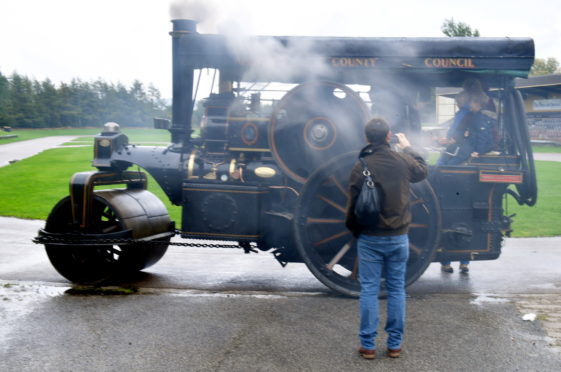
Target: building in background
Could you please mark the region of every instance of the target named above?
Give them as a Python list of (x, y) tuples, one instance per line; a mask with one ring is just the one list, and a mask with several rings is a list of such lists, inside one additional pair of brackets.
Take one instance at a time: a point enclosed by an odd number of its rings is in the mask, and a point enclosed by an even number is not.
[(553, 74), (549, 75), (536, 76), (526, 79), (515, 79), (516, 88), (520, 90), (524, 99), (530, 136), (533, 141), (555, 142), (561, 144), (561, 74)]

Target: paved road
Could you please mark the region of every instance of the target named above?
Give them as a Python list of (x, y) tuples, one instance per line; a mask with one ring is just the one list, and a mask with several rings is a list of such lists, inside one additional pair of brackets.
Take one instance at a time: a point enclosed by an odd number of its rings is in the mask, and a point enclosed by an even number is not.
[(11, 161), (23, 159), (37, 154), (45, 150), (59, 145), (77, 138), (76, 136), (52, 136), (24, 141), (15, 142), (7, 144), (0, 144), (0, 167), (8, 165)]
[[(561, 283), (559, 272), (561, 261), (560, 238), (542, 239), (508, 239), (502, 257), (496, 261), (473, 262), (470, 275), (441, 274), (436, 263), (409, 289), (408, 324), (404, 355), (398, 361), (383, 357), (375, 361), (364, 361), (356, 356), (357, 301), (330, 293), (300, 264), (291, 264), (283, 270), (268, 253), (245, 255), (239, 250), (172, 247), (160, 262), (123, 286), (139, 288), (137, 295), (69, 294), (70, 284), (55, 272), (42, 249), (29, 242), (43, 222), (0, 217), (0, 371), (7, 371), (294, 371), (370, 370), (378, 368), (387, 371), (471, 371), (478, 370), (523, 371), (559, 371), (561, 355), (552, 345), (557, 341), (542, 327), (561, 313), (559, 302)], [(526, 322), (520, 317), (529, 311), (538, 311), (538, 321)], [(544, 298), (552, 303), (544, 307)]]
[[(409, 289), (408, 324), (404, 356), (396, 361), (383, 357), (375, 361), (364, 361), (356, 356), (357, 301), (332, 294), (316, 280), (302, 264), (291, 264), (283, 270), (268, 253), (245, 255), (238, 250), (172, 247), (160, 262), (121, 286), (139, 289), (134, 295), (71, 294), (72, 286), (51, 267), (43, 250), (29, 242), (44, 222), (0, 217), (0, 371), (317, 371), (348, 370), (357, 371), (377, 369), (387, 371), (560, 371), (561, 364), (561, 238), (537, 239), (508, 239), (499, 260), (473, 263), (470, 275), (443, 274), (436, 263)], [(522, 315), (535, 312), (538, 318), (535, 322), (522, 321)], [(9, 153), (6, 162), (32, 155)], [(561, 156), (543, 158), (546, 154), (536, 154), (536, 159), (561, 161)], [(2, 157), (7, 144), (0, 147), (0, 166), (5, 165)], [(46, 147), (69, 141), (68, 137), (58, 139)], [(38, 152), (43, 148), (36, 142), (32, 150)], [(14, 149), (26, 148), (21, 141)]]
[(541, 160), (552, 161), (561, 162), (561, 153), (534, 153), (534, 159), (537, 160)]

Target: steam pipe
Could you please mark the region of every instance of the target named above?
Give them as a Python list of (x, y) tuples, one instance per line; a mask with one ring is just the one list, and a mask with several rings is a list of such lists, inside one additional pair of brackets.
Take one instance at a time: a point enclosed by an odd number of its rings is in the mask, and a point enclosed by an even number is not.
[(191, 123), (193, 108), (192, 98), (193, 94), (193, 86), (194, 74), (193, 69), (182, 57), (181, 53), (182, 39), (190, 34), (196, 33), (196, 21), (180, 19), (176, 20), (172, 20), (173, 26), (173, 31), (169, 33), (172, 37), (172, 68), (173, 72), (172, 79), (173, 88), (172, 109), (172, 124), (170, 130), (171, 136), (171, 140), (175, 147), (185, 148), (190, 142), (192, 130)]

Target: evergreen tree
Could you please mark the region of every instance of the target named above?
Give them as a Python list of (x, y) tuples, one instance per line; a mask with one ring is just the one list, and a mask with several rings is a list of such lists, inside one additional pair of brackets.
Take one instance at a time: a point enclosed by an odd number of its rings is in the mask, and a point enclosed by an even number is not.
[(7, 115), (9, 100), (10, 91), (9, 90), (9, 82), (7, 78), (0, 71), (0, 126), (4, 126), (8, 125)]
[(30, 79), (25, 76), (22, 76), (14, 72), (10, 78), (10, 89), (8, 119), (13, 127), (26, 128), (34, 128), (38, 123), (38, 115), (36, 103), (34, 97), (33, 85)]
[(74, 79), (69, 83), (61, 83), (58, 88), (48, 79), (42, 81), (32, 80), (15, 72), (8, 78), (0, 73), (0, 125), (29, 128), (50, 127), (78, 127), (93, 126), (98, 127), (109, 121), (114, 121), (124, 126), (151, 126), (154, 117), (170, 117), (170, 109), (161, 98), (160, 92), (151, 84), (146, 88), (143, 83), (137, 80), (128, 88), (120, 83), (115, 84), (106, 82), (100, 79), (93, 82), (86, 82), (79, 79)]
[(59, 94), (55, 85), (48, 79), (42, 82), (34, 81), (34, 88), (35, 100), (37, 107), (39, 119), (36, 127), (43, 127), (52, 128), (60, 126), (60, 109), (61, 105), (59, 99)]
[(60, 126), (65, 127), (73, 127), (78, 126), (80, 113), (79, 109), (76, 105), (75, 89), (71, 84), (61, 83), (59, 90), (60, 98)]

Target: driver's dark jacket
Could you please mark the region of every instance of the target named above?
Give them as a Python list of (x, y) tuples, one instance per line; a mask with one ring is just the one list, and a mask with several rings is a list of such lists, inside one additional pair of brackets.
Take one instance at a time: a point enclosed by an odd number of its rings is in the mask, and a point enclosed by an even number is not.
[(372, 175), (374, 181), (382, 192), (383, 201), (382, 210), (378, 223), (373, 227), (366, 227), (359, 225), (353, 212), (356, 199), (361, 190), (364, 179), (362, 165), (358, 160), (352, 171), (349, 182), (350, 195), (346, 215), (346, 225), (355, 237), (361, 234), (381, 236), (392, 236), (406, 234), (411, 220), (410, 203), (410, 183), (420, 182), (427, 177), (428, 168), (424, 159), (410, 147), (405, 148), (402, 153), (391, 150), (388, 143), (374, 145), (370, 144), (360, 151), (364, 158)]

